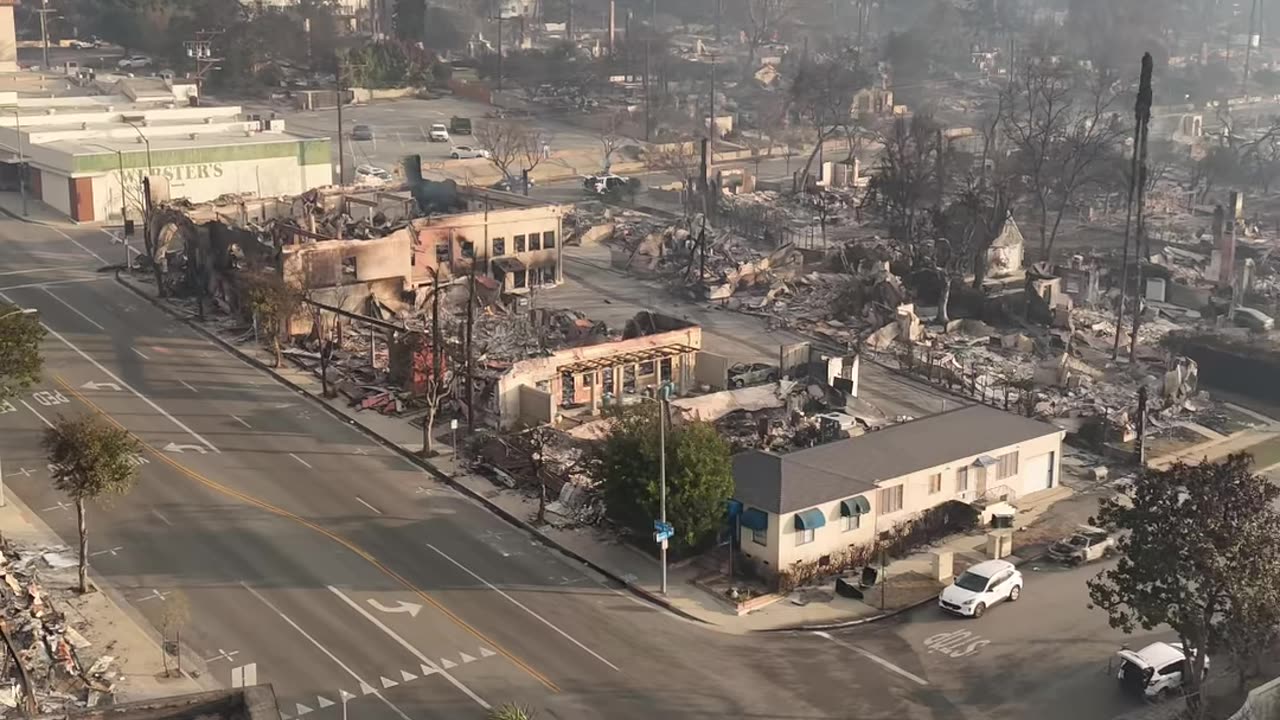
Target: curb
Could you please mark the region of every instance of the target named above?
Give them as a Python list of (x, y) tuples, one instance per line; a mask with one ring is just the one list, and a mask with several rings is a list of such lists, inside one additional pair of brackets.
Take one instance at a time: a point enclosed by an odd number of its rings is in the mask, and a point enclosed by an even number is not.
[[(808, 632), (845, 629), (878, 622), (886, 620), (936, 601), (941, 593), (937, 593), (905, 606), (881, 614), (849, 621), (842, 622), (808, 625), (801, 625), (759, 630), (753, 632), (761, 633)], [(1009, 560), (1017, 567), (1040, 560), (1047, 556), (1047, 552), (1041, 552), (1028, 558), (1020, 558), (1016, 561)]]
[(676, 607), (667, 600), (662, 598), (552, 540), (528, 522), (516, 516), (423, 459), (357, 422), (303, 388), (276, 372), (274, 368), (246, 353), (200, 325), (190, 317), (178, 311), (135, 285), (117, 271), (116, 276), (117, 282), (145, 300), (255, 368), (266, 372), (287, 388), (313, 401), (334, 418), (351, 426), (370, 439), (405, 458), (467, 497), (479, 502), (491, 512), (529, 533), (543, 545), (587, 567), (621, 585), (640, 598), (665, 609), (685, 619), (708, 625), (712, 624)]
[(56, 227), (55, 225), (39, 220), (35, 220), (18, 214), (1, 205), (0, 206), (0, 213), (14, 219), (25, 223), (44, 226), (47, 227)]

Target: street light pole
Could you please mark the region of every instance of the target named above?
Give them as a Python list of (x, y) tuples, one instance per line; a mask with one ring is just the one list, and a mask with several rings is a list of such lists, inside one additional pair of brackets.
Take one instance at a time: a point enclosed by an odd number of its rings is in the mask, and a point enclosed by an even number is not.
[(148, 175), (153, 174), (153, 169), (151, 151), (149, 139), (141, 130), (138, 126), (128, 120), (124, 120), (124, 122), (135, 130), (139, 137), (144, 143), (146, 150), (147, 163), (148, 171)]
[[(21, 315), (32, 315), (38, 311), (34, 308), (20, 308), (0, 316), (0, 322), (14, 316)], [(7, 506), (7, 501), (4, 479), (2, 458), (0, 458), (0, 507)]]
[[(660, 396), (659, 404), (660, 414), (659, 420), (660, 436), (660, 519), (665, 529), (667, 520), (666, 503), (666, 470), (665, 433), (667, 401), (664, 389)], [(668, 540), (664, 538), (660, 544), (661, 584), (660, 591), (663, 595), (667, 595), (668, 585), (668, 564), (667, 560)]]

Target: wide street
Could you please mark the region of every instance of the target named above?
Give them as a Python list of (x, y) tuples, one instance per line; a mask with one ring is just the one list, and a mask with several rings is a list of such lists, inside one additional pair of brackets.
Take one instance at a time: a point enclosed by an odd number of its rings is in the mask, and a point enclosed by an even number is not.
[[(341, 717), (342, 703), (355, 718), (483, 718), (486, 706), (526, 701), (553, 718), (1069, 718), (1106, 718), (1132, 706), (1104, 673), (1109, 656), (1125, 640), (1087, 607), (1083, 582), (1097, 567), (1039, 572), (1028, 565), (1024, 599), (976, 621), (952, 620), (928, 605), (881, 624), (829, 633), (728, 635), (652, 608), (532, 540), (520, 531), (142, 300), (98, 268), (123, 254), (107, 233), (96, 228), (31, 224), (0, 218), (0, 299), (37, 309), (49, 329), (41, 385), (0, 407), (0, 444), (7, 488), (73, 546), (75, 512), (51, 487), (38, 437), (56, 415), (99, 410), (145, 442), (139, 484), (128, 496), (91, 508), (88, 525), (95, 576), (155, 625), (174, 591), (187, 595), (192, 617), (181, 638), (208, 676), (224, 686), (241, 677), (274, 684), (285, 716)], [(965, 631), (972, 655), (948, 649), (938, 634)]]

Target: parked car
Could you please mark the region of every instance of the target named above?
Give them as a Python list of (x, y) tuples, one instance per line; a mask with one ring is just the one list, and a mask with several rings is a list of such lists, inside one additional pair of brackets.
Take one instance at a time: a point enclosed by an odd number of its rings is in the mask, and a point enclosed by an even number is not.
[(430, 142), (449, 142), (450, 138), (448, 130), (443, 123), (435, 123), (429, 128), (428, 138)]
[(1048, 551), (1049, 557), (1056, 561), (1072, 565), (1090, 562), (1110, 555), (1115, 551), (1116, 539), (1113, 534), (1104, 529), (1086, 525), (1082, 525), (1075, 533), (1052, 544)]
[(1273, 318), (1266, 314), (1256, 309), (1247, 307), (1239, 307), (1234, 312), (1233, 317), (1233, 321), (1235, 325), (1257, 331), (1269, 331), (1273, 329), (1275, 324)]
[(728, 380), (730, 387), (737, 388), (758, 384), (775, 382), (778, 377), (777, 367), (764, 363), (738, 363), (728, 368)]
[(117, 61), (117, 68), (122, 69), (140, 69), (150, 67), (153, 62), (150, 57), (143, 55), (128, 55)]
[(73, 49), (95, 49), (104, 47), (105, 43), (100, 39), (96, 37), (91, 37), (88, 39), (73, 39), (69, 41), (68, 46)]
[(370, 141), (374, 140), (375, 135), (372, 127), (365, 124), (357, 124), (352, 127), (350, 138), (357, 141)]
[[(506, 192), (522, 193), (524, 188), (522, 177), (506, 177), (490, 185), (490, 189)], [(531, 175), (528, 180), (528, 184), (531, 189), (537, 184)]]
[(603, 174), (585, 176), (583, 184), (585, 190), (594, 194), (604, 194), (608, 192), (620, 189), (626, 186), (631, 180), (625, 177), (613, 174)]
[(372, 165), (365, 164), (357, 167), (355, 171), (357, 182), (376, 184), (391, 182), (394, 179), (392, 173), (383, 168)]
[[(1144, 698), (1168, 699), (1181, 689), (1190, 660), (1181, 643), (1155, 642), (1137, 651), (1122, 649), (1117, 654), (1121, 661), (1116, 677), (1123, 688)], [(1211, 658), (1205, 657), (1204, 676), (1208, 673)]]
[(456, 146), (451, 149), (450, 157), (454, 159), (467, 159), (482, 158), (486, 159), (490, 157), (490, 153), (487, 150), (463, 145), (465, 146)]
[(1016, 601), (1020, 596), (1023, 584), (1023, 576), (1010, 562), (1003, 560), (988, 560), (972, 566), (955, 579), (953, 584), (944, 589), (939, 597), (939, 608), (951, 613), (974, 618), (980, 618), (990, 606), (1005, 600)]
[(452, 134), (463, 135), (472, 135), (472, 121), (468, 118), (455, 116), (451, 118), (449, 129)]

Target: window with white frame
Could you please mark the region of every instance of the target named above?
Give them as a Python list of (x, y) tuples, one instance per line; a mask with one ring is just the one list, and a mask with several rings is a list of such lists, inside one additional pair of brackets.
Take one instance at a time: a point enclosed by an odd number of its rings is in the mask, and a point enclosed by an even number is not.
[(935, 494), (941, 491), (942, 481), (942, 473), (934, 473), (929, 476), (929, 494)]
[(753, 543), (763, 546), (767, 546), (767, 529), (752, 529), (752, 539)]
[(1019, 452), (1016, 451), (999, 456), (998, 460), (997, 469), (997, 478), (1002, 480), (1016, 475), (1018, 472)]
[(859, 529), (860, 525), (860, 514), (851, 514), (842, 516), (842, 528), (845, 532)]
[(962, 493), (967, 491), (969, 486), (969, 469), (967, 465), (956, 469), (956, 493)]
[(879, 512), (883, 514), (897, 512), (903, 508), (904, 490), (904, 486), (901, 484), (895, 486), (879, 490)]
[(796, 532), (796, 545), (798, 546), (808, 544), (813, 542), (815, 538), (815, 529), (798, 529)]

